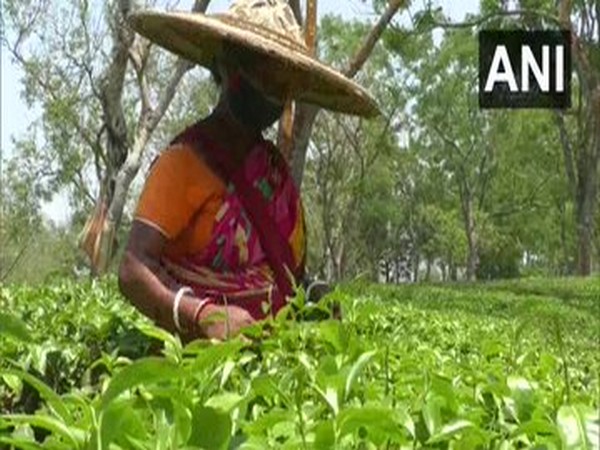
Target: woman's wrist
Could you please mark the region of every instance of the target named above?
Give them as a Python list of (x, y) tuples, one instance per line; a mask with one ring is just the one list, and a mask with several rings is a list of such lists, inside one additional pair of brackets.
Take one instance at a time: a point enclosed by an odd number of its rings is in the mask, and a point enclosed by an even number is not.
[(191, 294), (185, 294), (182, 298), (179, 305), (179, 314), (180, 326), (183, 333), (188, 333), (196, 329), (194, 317), (198, 306), (199, 300), (195, 295)]
[(218, 311), (220, 307), (209, 297), (199, 298), (194, 295), (193, 291), (182, 288), (176, 291), (173, 302), (173, 314), (172, 321), (177, 332), (185, 334), (194, 333), (204, 334), (205, 329), (212, 324), (205, 320)]
[(193, 295), (194, 293), (193, 289), (187, 286), (183, 286), (175, 293), (173, 301), (172, 310), (172, 320), (176, 331), (181, 332), (185, 331), (182, 325), (182, 319), (183, 315), (181, 313), (182, 309), (182, 304), (184, 301), (184, 297), (188, 295)]
[(202, 322), (203, 322), (212, 315), (219, 310), (219, 306), (215, 304), (215, 303), (212, 299), (206, 298), (197, 306), (194, 316), (194, 324), (202, 330)]
[(222, 313), (223, 307), (215, 302), (213, 299), (207, 299), (206, 303), (202, 305), (198, 309), (194, 320), (197, 333), (204, 338), (209, 338), (211, 328), (214, 328), (216, 322), (224, 320), (221, 316), (220, 318), (218, 313)]

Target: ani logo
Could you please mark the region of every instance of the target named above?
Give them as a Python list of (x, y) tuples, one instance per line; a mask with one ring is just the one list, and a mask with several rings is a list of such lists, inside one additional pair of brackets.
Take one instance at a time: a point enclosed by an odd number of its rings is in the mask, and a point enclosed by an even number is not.
[(480, 108), (548, 108), (565, 109), (571, 107), (571, 37), (569, 31), (492, 31), (488, 30), (479, 32), (479, 100)]

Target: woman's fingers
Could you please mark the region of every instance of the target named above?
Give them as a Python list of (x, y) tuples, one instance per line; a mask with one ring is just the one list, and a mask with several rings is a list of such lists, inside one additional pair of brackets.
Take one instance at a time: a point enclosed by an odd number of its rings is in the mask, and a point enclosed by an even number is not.
[[(212, 314), (213, 317), (207, 317), (204, 319), (208, 322), (205, 331), (207, 337), (221, 340), (225, 340), (239, 335), (242, 329), (253, 325), (255, 321), (249, 313), (245, 309), (233, 305), (229, 306), (222, 306), (216, 307)], [(243, 340), (248, 340), (244, 336)]]

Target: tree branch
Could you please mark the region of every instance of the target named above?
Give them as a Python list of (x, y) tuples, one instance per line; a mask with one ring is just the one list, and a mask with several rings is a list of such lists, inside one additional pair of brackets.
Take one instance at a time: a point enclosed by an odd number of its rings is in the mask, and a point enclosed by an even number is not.
[(438, 125), (432, 122), (431, 124), (430, 124), (433, 129), (443, 141), (454, 149), (455, 149), (463, 161), (466, 161), (467, 158), (462, 151), (462, 149), (457, 145), (455, 141), (451, 139), (444, 133), (442, 131), (438, 126)]
[(27, 239), (17, 255), (13, 260), (7, 270), (1, 274), (0, 279), (1, 283), (2, 282), (6, 281), (24, 255), (27, 249), (32, 242), (32, 239)]
[[(478, 167), (478, 174), (477, 179), (479, 182), (478, 209), (483, 209), (484, 202), (486, 198), (488, 184), (489, 184), (492, 172), (494, 168), (494, 147), (487, 143), (484, 143), (485, 148)], [(488, 168), (488, 160), (492, 160), (490, 163)]]
[(535, 202), (537, 194), (548, 182), (553, 175), (549, 175), (540, 182), (537, 186), (533, 188), (531, 192), (518, 203), (511, 200), (510, 205), (506, 207), (502, 207), (498, 210), (489, 214), (490, 218), (503, 218), (511, 215), (518, 214), (524, 211), (533, 209), (541, 205)]
[[(38, 74), (28, 72), (29, 76), (31, 77), (35, 84), (37, 84), (52, 101), (56, 102), (60, 101), (54, 88)], [(76, 130), (85, 143), (92, 148), (95, 148), (95, 142), (90, 132), (82, 126), (77, 117), (67, 116), (70, 123)], [(28, 63), (23, 55), (18, 50), (16, 47), (9, 47), (9, 51), (21, 67), (27, 72)]]
[(150, 41), (141, 38), (137, 38), (129, 51), (129, 58), (135, 71), (139, 89), (142, 107), (140, 116), (145, 117), (151, 110), (151, 103), (149, 90), (145, 75), (146, 64), (151, 46)]
[[(157, 107), (153, 111), (142, 118), (146, 125), (146, 131), (151, 135), (154, 130), (166, 112), (176, 93), (177, 87), (186, 73), (193, 68), (194, 64), (187, 60), (182, 58), (179, 58), (176, 63), (174, 72), (158, 103)], [(210, 0), (196, 0), (191, 11), (204, 13), (210, 4)]]
[(76, 186), (84, 195), (87, 200), (92, 204), (95, 204), (95, 199), (88, 188), (89, 183), (86, 183), (84, 179), (83, 180), (83, 175), (81, 171), (75, 171), (75, 178), (72, 178), (72, 181)]
[(165, 88), (156, 108), (152, 112), (146, 126), (146, 130), (150, 133), (152, 133), (166, 112), (176, 93), (177, 87), (183, 77), (194, 65), (190, 62), (180, 58), (176, 63), (175, 70), (166, 88)]
[(366, 37), (360, 49), (351, 61), (348, 67), (344, 72), (347, 77), (352, 78), (355, 76), (362, 67), (372, 52), (374, 47), (398, 10), (405, 5), (406, 0), (393, 0), (389, 2), (388, 6), (375, 25)]
[(521, 9), (520, 10), (504, 11), (489, 14), (470, 21), (458, 22), (433, 21), (432, 28), (454, 29), (478, 27), (491, 20), (496, 19), (501, 17), (520, 16), (526, 15), (539, 17), (540, 18), (545, 19), (557, 25), (560, 24), (559, 18), (551, 14), (546, 13), (542, 11)]

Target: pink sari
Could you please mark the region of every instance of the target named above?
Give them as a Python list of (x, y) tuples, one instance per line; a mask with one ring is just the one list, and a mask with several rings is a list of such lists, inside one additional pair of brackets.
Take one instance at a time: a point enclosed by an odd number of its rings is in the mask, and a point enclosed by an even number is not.
[(269, 142), (262, 140), (251, 149), (242, 167), (234, 171), (228, 152), (218, 146), (201, 133), (200, 128), (196, 125), (185, 131), (176, 141), (196, 144), (211, 167), (227, 181), (227, 193), (215, 218), (210, 244), (201, 253), (174, 259), (165, 259), (163, 263), (169, 272), (182, 283), (191, 287), (199, 298), (210, 298), (214, 303), (234, 305), (245, 308), (257, 321), (277, 312), (286, 304), (286, 297), (293, 294), (293, 284), (303, 276), (304, 266), (303, 261), (295, 262), (289, 242), (296, 226), (304, 226), (300, 198), (286, 163), (276, 148)]

